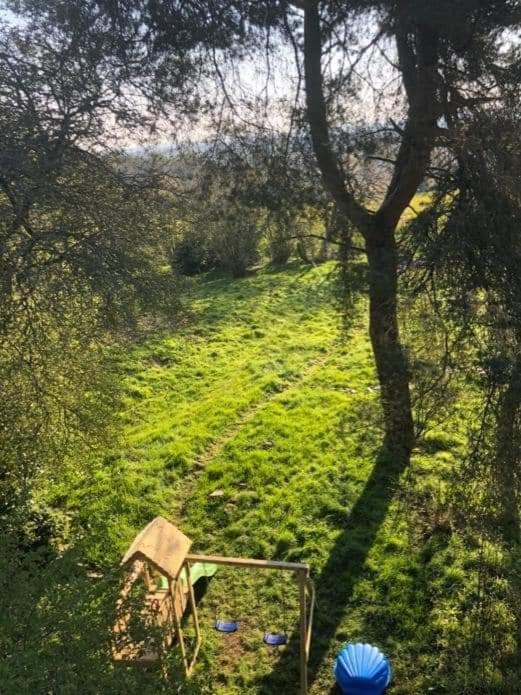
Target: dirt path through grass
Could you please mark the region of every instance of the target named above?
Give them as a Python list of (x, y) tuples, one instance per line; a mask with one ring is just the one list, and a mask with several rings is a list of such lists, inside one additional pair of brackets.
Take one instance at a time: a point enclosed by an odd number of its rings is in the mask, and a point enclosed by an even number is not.
[[(172, 510), (172, 518), (176, 519), (181, 527), (186, 508), (185, 504), (193, 495), (196, 489), (198, 480), (204, 468), (214, 460), (219, 457), (232, 440), (265, 408), (273, 401), (282, 397), (286, 397), (291, 390), (299, 389), (307, 379), (311, 378), (318, 371), (323, 368), (331, 357), (331, 353), (326, 353), (319, 358), (315, 359), (306, 366), (298, 377), (287, 382), (281, 391), (270, 394), (260, 401), (254, 403), (243, 411), (238, 413), (237, 421), (227, 429), (201, 453), (197, 457), (191, 475), (183, 480), (182, 488), (176, 491), (176, 498)], [(214, 497), (220, 496), (214, 492)]]

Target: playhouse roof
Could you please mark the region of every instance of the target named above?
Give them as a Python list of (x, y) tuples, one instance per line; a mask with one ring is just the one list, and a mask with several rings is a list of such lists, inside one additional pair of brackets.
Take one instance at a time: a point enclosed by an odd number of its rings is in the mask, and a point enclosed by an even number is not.
[(149, 523), (136, 537), (124, 556), (121, 565), (130, 566), (135, 560), (144, 560), (151, 563), (161, 573), (172, 579), (176, 579), (192, 544), (191, 540), (172, 524), (165, 519), (159, 516)]

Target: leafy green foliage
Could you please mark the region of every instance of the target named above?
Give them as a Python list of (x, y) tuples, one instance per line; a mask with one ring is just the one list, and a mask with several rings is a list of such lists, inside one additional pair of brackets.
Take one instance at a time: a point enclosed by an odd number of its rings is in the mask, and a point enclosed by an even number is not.
[(107, 95), (96, 56), (81, 54), (75, 62), (68, 59), (68, 42), (43, 36), (40, 28), (31, 33), (0, 27), (0, 169), (0, 387), (3, 397), (0, 406), (0, 526), (19, 533), (34, 487), (41, 478), (59, 476), (64, 465), (72, 461), (77, 466), (91, 458), (110, 430), (110, 414), (114, 408), (114, 382), (111, 378), (108, 327), (129, 329), (135, 316), (159, 307), (170, 314), (176, 309), (174, 276), (164, 270), (166, 262), (159, 240), (165, 227), (166, 200), (157, 178), (145, 167), (131, 169), (128, 160), (110, 153), (103, 146)]

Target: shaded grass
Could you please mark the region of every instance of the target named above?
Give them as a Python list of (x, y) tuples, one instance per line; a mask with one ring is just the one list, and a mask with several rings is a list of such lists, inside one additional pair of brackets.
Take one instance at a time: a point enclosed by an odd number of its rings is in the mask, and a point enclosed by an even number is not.
[[(422, 585), (420, 548), (412, 548), (407, 535), (407, 524), (398, 502), (392, 505), (402, 470), (375, 448), (381, 434), (370, 416), (377, 394), (372, 370), (367, 368), (367, 346), (360, 328), (327, 365), (296, 390), (275, 399), (249, 423), (200, 476), (196, 492), (187, 505), (183, 528), (207, 551), (310, 562), (316, 584), (318, 606), (310, 668), (313, 685), (311, 692), (321, 693), (332, 687), (331, 667), (335, 653), (346, 640), (373, 640), (389, 653), (401, 682), (396, 692), (416, 692), (416, 666), (412, 662), (420, 644), (431, 644), (432, 634), (428, 624), (431, 601)], [(297, 693), (296, 639), (277, 665), (258, 641), (256, 650), (240, 656), (250, 677), (249, 691), (237, 683), (238, 669), (231, 669), (222, 692)], [(251, 578), (242, 591), (241, 612), (248, 612), (248, 597), (264, 592), (263, 608), (257, 616), (257, 634), (261, 634), (267, 608), (275, 601), (280, 602), (280, 594), (270, 594), (262, 578)], [(228, 613), (234, 610), (238, 600), (224, 585), (215, 590)], [(417, 459), (418, 476), (431, 478), (432, 473), (425, 456)], [(292, 605), (292, 626), (297, 624), (295, 587), (285, 600)], [(432, 659), (430, 645), (425, 658)], [(265, 445), (267, 432), (271, 446)], [(220, 497), (210, 497), (218, 489)], [(435, 484), (432, 479), (423, 485)]]

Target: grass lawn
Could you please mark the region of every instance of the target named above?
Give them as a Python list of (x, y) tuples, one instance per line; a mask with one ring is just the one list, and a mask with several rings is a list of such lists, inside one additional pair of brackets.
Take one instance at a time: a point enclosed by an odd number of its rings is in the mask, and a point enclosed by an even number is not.
[[(448, 472), (463, 448), (464, 413), (455, 408), (452, 422), (431, 433), (405, 473), (380, 453), (378, 390), (368, 338), (364, 307), (354, 316), (347, 336), (343, 336), (332, 290), (331, 265), (308, 270), (298, 266), (279, 273), (263, 271), (244, 280), (207, 279), (193, 283), (183, 324), (177, 334), (149, 341), (125, 356), (124, 448), (88, 481), (82, 480), (69, 502), (76, 510), (91, 560), (99, 566), (114, 564), (137, 531), (158, 513), (167, 516), (194, 540), (193, 551), (309, 562), (318, 595), (310, 668), (311, 694), (333, 692), (333, 656), (345, 641), (367, 641), (379, 645), (392, 660), (394, 695), (447, 691), (443, 679), (447, 641), (461, 623), (466, 594), (472, 591), (470, 569), (478, 551), (462, 547), (444, 525), (440, 505)], [(290, 640), (287, 648), (271, 650), (261, 642), (264, 630), (296, 632), (297, 594), (290, 577), (222, 568), (210, 583), (199, 607), (205, 642), (192, 682), (178, 686), (180, 693), (298, 693), (297, 639)], [(215, 617), (240, 619), (241, 631), (229, 637), (215, 632), (212, 625)], [(124, 669), (103, 692), (133, 692)], [(155, 675), (147, 675), (148, 692), (154, 692)]]

